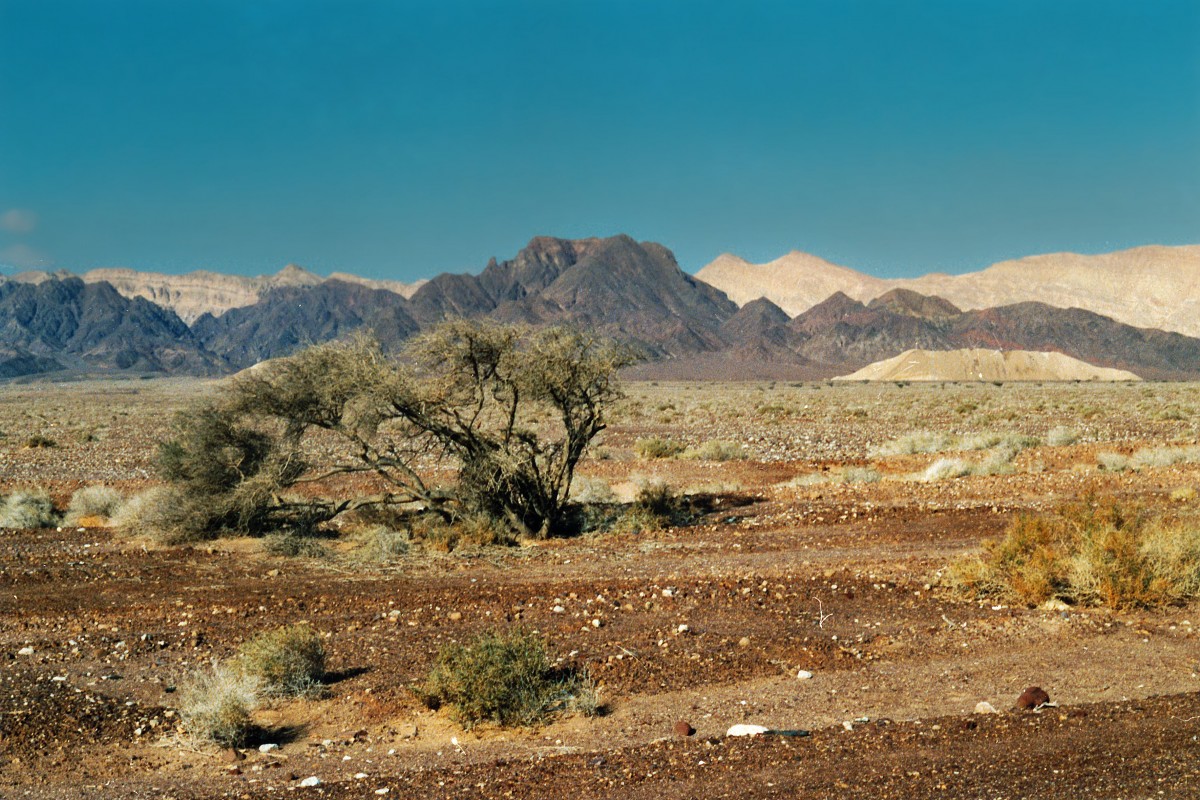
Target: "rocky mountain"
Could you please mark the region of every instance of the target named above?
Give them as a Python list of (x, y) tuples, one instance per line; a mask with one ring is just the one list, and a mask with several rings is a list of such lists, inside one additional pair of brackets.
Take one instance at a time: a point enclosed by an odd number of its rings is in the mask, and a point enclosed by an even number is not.
[(1200, 337), (1200, 245), (1174, 247), (1148, 246), (1100, 255), (1061, 253), (1035, 256), (997, 263), (981, 271), (959, 275), (931, 274), (913, 279), (883, 280), (797, 251), (765, 264), (755, 265), (727, 253), (699, 271), (697, 277), (726, 292), (738, 305), (766, 296), (791, 315), (800, 314), (838, 291), (857, 301), (868, 301), (900, 287), (928, 296), (938, 296), (967, 311), (1036, 300), (1060, 308), (1083, 308), (1133, 326), (1156, 328)]
[(1146, 379), (1195, 379), (1200, 376), (1200, 340), (1180, 334), (1130, 326), (1082, 309), (1060, 309), (1042, 303), (1030, 302), (973, 311), (959, 311), (941, 298), (927, 298), (911, 293), (892, 295), (867, 305), (838, 293), (788, 322), (788, 327), (802, 339), (794, 351), (808, 361), (828, 367), (828, 376), (845, 374), (912, 349), (942, 351), (975, 348), (1059, 352), (1096, 366), (1126, 370)]
[[(318, 285), (327, 280), (355, 283), (374, 289), (383, 289), (408, 298), (423, 282), (407, 284), (396, 281), (378, 281), (336, 272), (327, 279), (291, 263), (274, 275), (251, 277), (218, 273), (201, 270), (179, 275), (172, 275), (121, 268), (104, 268), (89, 270), (81, 276), (85, 283), (108, 283), (126, 298), (140, 297), (173, 311), (189, 325), (205, 314), (219, 316), (229, 310), (254, 305), (270, 290), (286, 287), (309, 287)], [(27, 272), (10, 276), (10, 280), (28, 283), (40, 283), (53, 277), (62, 279), (73, 276), (69, 273), (61, 271), (55, 273)]]
[(253, 305), (231, 309), (218, 317), (206, 313), (193, 324), (192, 329), (197, 340), (209, 351), (217, 354), (235, 369), (245, 368), (263, 360), (288, 355), (305, 346), (337, 339), (359, 330), (368, 331), (388, 347), (393, 348), (420, 328), (409, 312), (404, 298), (391, 291), (335, 280), (326, 280), (312, 286), (289, 286), (270, 289)]
[(501, 321), (540, 324), (568, 322), (640, 343), (652, 355), (662, 357), (719, 349), (726, 344), (719, 326), (735, 314), (738, 308), (721, 293), (682, 271), (669, 249), (651, 242), (638, 243), (626, 235), (600, 239), (566, 240), (547, 237), (535, 237), (514, 259), (502, 262), (492, 260), (478, 276), (441, 274), (415, 291), (409, 304), (414, 318), (424, 326), (452, 316), (487, 316)]
[(851, 374), (833, 379), (849, 381), (1138, 381), (1139, 377), (1128, 371), (1100, 368), (1056, 352), (1006, 351), (981, 349), (964, 349), (946, 351), (910, 350), (892, 358), (869, 365)]
[(182, 320), (171, 311), (141, 298), (125, 298), (107, 283), (88, 284), (78, 278), (48, 278), (36, 283), (0, 282), (0, 377), (14, 377), (63, 370), (88, 372), (181, 373), (197, 375), (217, 375), (228, 370), (222, 359), (206, 351)]

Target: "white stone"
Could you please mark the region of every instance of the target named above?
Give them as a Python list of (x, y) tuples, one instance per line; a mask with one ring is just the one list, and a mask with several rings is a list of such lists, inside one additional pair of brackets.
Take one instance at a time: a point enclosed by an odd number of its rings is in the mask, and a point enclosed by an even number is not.
[(311, 776), (304, 779), (298, 785), (302, 787), (316, 787), (321, 785), (322, 781), (316, 776)]
[(26, 646), (17, 651), (17, 655), (24, 656), (29, 656), (34, 654), (34, 648), (30, 646)]
[(677, 633), (682, 634), (688, 633), (691, 630), (687, 624), (680, 624), (677, 628)]
[(853, 731), (854, 727), (854, 723), (850, 720), (844, 720), (842, 723), (843, 728), (847, 731)]
[(761, 735), (767, 733), (769, 729), (761, 725), (745, 724), (735, 724), (728, 729), (726, 736), (752, 736)]
[(999, 713), (996, 708), (986, 701), (981, 701), (974, 707), (974, 713), (979, 714), (997, 714)]
[(553, 613), (560, 614), (565, 613), (565, 609), (562, 605), (557, 605), (553, 607)]
[(279, 750), (279, 745), (274, 743), (266, 743), (259, 746), (258, 749), (260, 753), (269, 753), (274, 751)]
[(363, 772), (358, 772), (353, 777), (357, 780), (361, 780), (365, 779), (369, 777), (367, 773)]
[(797, 678), (800, 680), (809, 680), (813, 678), (813, 673), (804, 669), (800, 669), (797, 674)]

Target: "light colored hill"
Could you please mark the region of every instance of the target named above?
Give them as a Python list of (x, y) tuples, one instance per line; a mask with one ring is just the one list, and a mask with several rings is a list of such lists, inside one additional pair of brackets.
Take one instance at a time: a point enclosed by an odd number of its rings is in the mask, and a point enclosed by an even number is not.
[(839, 377), (834, 380), (858, 381), (1140, 381), (1139, 377), (1131, 372), (1094, 366), (1060, 353), (1053, 352), (1007, 351), (980, 349), (967, 349), (948, 351), (936, 351), (913, 349), (894, 357), (871, 364), (849, 375)]
[[(127, 297), (140, 297), (173, 310), (189, 325), (206, 312), (218, 317), (229, 309), (254, 305), (266, 290), (277, 287), (314, 286), (327, 280), (295, 264), (289, 264), (273, 275), (251, 277), (218, 273), (200, 270), (181, 275), (173, 275), (122, 268), (93, 269), (80, 276), (86, 283), (109, 282), (121, 294)], [(378, 281), (335, 272), (330, 278), (394, 292), (408, 298), (425, 281), (409, 284), (394, 281)], [(39, 283), (52, 277), (69, 277), (69, 273), (26, 272), (11, 276), (12, 280), (29, 283)]]
[(982, 271), (959, 275), (931, 274), (913, 279), (883, 280), (795, 251), (767, 264), (756, 265), (726, 254), (698, 272), (696, 276), (723, 291), (740, 304), (766, 296), (794, 317), (839, 290), (864, 303), (894, 288), (908, 288), (923, 294), (940, 296), (966, 311), (1033, 300), (1060, 307), (1078, 307), (1101, 314), (1130, 325), (1176, 331), (1191, 336), (1200, 336), (1200, 245), (1170, 247), (1153, 245), (1100, 255), (1065, 253), (1041, 255), (997, 263)]

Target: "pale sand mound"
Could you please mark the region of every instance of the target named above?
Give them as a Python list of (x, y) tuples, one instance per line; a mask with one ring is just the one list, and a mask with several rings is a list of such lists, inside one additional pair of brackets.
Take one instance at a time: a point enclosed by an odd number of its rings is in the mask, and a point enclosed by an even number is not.
[(892, 358), (871, 364), (850, 375), (838, 377), (834, 380), (862, 381), (1140, 381), (1140, 377), (1128, 371), (1098, 367), (1057, 352), (1007, 351), (980, 349), (966, 349), (950, 351), (936, 351), (913, 349)]

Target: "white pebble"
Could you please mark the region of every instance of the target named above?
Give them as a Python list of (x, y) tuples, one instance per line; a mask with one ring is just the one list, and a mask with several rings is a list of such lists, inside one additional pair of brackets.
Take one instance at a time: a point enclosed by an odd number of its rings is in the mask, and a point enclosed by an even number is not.
[(17, 651), (17, 655), (22, 656), (29, 656), (34, 654), (34, 648), (30, 646), (26, 646)]
[(279, 749), (279, 745), (274, 743), (268, 743), (260, 745), (258, 749), (260, 753), (269, 753)]
[(813, 678), (813, 673), (806, 670), (802, 669), (797, 672), (797, 678), (800, 680), (809, 680)]
[(323, 783), (317, 776), (311, 776), (304, 779), (300, 782), (299, 786), (304, 787), (314, 787), (319, 786)]

